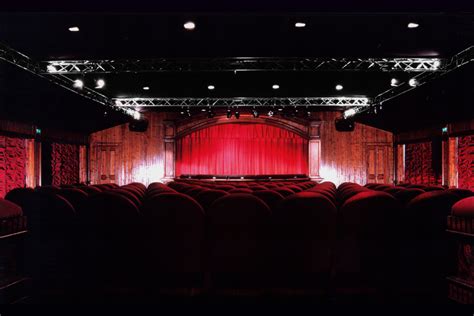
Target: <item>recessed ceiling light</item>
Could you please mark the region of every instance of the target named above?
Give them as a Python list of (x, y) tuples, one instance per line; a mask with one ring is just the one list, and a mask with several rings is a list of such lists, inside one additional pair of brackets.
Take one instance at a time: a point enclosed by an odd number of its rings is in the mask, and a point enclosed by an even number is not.
[(76, 79), (75, 81), (74, 79), (73, 87), (75, 88), (82, 89), (84, 85), (84, 82), (82, 80), (78, 79)]
[(105, 81), (102, 79), (98, 79), (96, 82), (96, 87), (94, 88), (99, 89), (105, 88), (104, 87), (105, 85)]
[(195, 23), (191, 21), (189, 21), (184, 24), (184, 28), (187, 30), (194, 30), (195, 28)]
[(280, 86), (278, 84), (274, 84), (272, 87), (272, 89), (276, 90), (279, 89)]
[(337, 84), (335, 88), (338, 92), (339, 91), (343, 89), (343, 86), (339, 84), (338, 85)]
[(144, 85), (143, 90), (150, 90), (150, 87), (146, 86), (145, 87)]
[(295, 25), (295, 27), (300, 28), (304, 28), (306, 25), (306, 23), (302, 22), (296, 22)]
[(71, 32), (78, 32), (80, 31), (79, 27), (75, 26), (71, 26), (73, 27), (70, 27), (67, 29)]
[(208, 90), (214, 90), (215, 88), (215, 86), (213, 85), (208, 85)]
[(408, 23), (407, 27), (410, 28), (416, 28), (420, 25), (419, 24), (414, 22), (409, 22), (411, 23)]

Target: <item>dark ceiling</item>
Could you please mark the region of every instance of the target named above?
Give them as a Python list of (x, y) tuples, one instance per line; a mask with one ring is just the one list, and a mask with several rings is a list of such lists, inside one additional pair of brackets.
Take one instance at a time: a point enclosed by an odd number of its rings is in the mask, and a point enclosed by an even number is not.
[[(77, 59), (111, 59), (132, 58), (137, 59), (167, 57), (175, 58), (246, 57), (448, 57), (474, 44), (474, 14), (463, 13), (313, 13), (266, 14), (262, 12), (246, 13), (178, 13), (10, 13), (0, 13), (0, 41), (36, 60)], [(88, 75), (84, 77), (73, 75), (72, 79), (81, 78), (90, 88), (98, 78), (106, 80), (106, 88), (99, 91), (109, 97), (190, 97), (353, 96), (374, 96), (390, 88), (390, 79), (395, 77), (405, 82), (413, 74), (403, 73), (360, 72), (188, 72)], [(123, 115), (110, 112), (102, 106), (0, 61), (0, 98), (1, 116), (35, 121), (39, 124), (79, 131), (90, 132), (121, 123), (127, 119)], [(472, 67), (445, 76), (436, 83), (418, 88), (386, 104), (383, 111), (375, 116), (364, 116), (360, 118), (368, 124), (395, 131), (448, 118), (455, 120), (473, 116), (470, 106), (472, 98)], [(196, 22), (196, 30), (190, 31), (183, 30), (183, 23), (189, 20)], [(300, 29), (294, 28), (295, 21), (304, 21), (307, 27)], [(421, 26), (415, 29), (407, 29), (408, 22), (417, 22)], [(67, 31), (70, 26), (80, 26), (80, 32), (74, 33)], [(425, 97), (443, 90), (446, 97)], [(342, 84), (345, 88), (341, 91), (334, 90), (335, 84)], [(206, 88), (210, 83), (217, 88), (211, 92)], [(280, 90), (272, 90), (272, 84), (279, 84)], [(144, 85), (151, 88), (147, 91), (143, 90)]]

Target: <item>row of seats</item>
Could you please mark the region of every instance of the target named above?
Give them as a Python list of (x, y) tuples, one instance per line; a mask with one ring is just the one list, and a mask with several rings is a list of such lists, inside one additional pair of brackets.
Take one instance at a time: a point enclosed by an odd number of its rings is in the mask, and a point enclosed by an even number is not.
[[(153, 183), (146, 187), (142, 184), (134, 183), (121, 187), (112, 184), (71, 188), (43, 187), (35, 189), (17, 189), (8, 193), (6, 198), (21, 206), (28, 217), (31, 234), (29, 250), (35, 260), (29, 260), (31, 273), (43, 277), (49, 267), (52, 274), (63, 268), (63, 277), (79, 274), (84, 282), (100, 282), (114, 287), (129, 285), (171, 288), (175, 287), (248, 288), (301, 288), (329, 292), (348, 293), (374, 291), (397, 291), (404, 285), (409, 289), (418, 280), (426, 280), (420, 276), (434, 276), (442, 268), (432, 263), (428, 265), (428, 273), (410, 273), (418, 267), (425, 271), (427, 266), (418, 263), (422, 247), (432, 249), (425, 254), (439, 257), (438, 239), (444, 207), (458, 200), (457, 196), (447, 190), (424, 192), (407, 206), (389, 193), (350, 183), (344, 183), (338, 187), (328, 182), (318, 184), (311, 182), (280, 183), (219, 185), (213, 183), (176, 181), (169, 184)], [(292, 192), (285, 196), (278, 191), (283, 189)]]

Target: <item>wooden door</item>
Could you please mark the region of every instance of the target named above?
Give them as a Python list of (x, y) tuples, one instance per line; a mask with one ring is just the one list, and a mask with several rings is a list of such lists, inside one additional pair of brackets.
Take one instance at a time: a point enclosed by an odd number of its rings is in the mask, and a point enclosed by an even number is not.
[(367, 183), (390, 183), (389, 175), (390, 177), (389, 162), (389, 146), (385, 145), (366, 145), (367, 161)]
[(119, 145), (98, 145), (96, 150), (97, 154), (97, 176), (96, 178), (99, 184), (110, 183), (116, 183), (117, 160), (119, 149)]

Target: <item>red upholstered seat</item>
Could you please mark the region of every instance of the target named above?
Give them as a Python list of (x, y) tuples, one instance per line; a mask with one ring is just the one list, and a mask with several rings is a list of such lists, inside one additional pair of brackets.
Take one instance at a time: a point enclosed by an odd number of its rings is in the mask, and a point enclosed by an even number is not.
[(131, 200), (116, 192), (103, 192), (89, 197), (80, 215), (82, 249), (80, 261), (84, 282), (91, 282), (90, 286), (119, 285), (125, 288), (134, 282), (142, 271), (142, 262), (136, 258), (142, 258), (144, 241), (143, 233), (144, 223), (137, 207)]
[(229, 195), (229, 193), (225, 191), (219, 190), (210, 190), (212, 189), (204, 191), (196, 195), (196, 199), (204, 209), (205, 210), (206, 210), (219, 198), (226, 195)]
[(394, 194), (394, 197), (402, 203), (402, 205), (407, 206), (410, 201), (419, 195), (424, 193), (426, 192), (420, 189), (412, 188), (414, 189), (408, 189), (402, 190)]
[(154, 287), (162, 287), (167, 288), (174, 287), (187, 288), (203, 286), (204, 258), (205, 216), (202, 207), (193, 199), (186, 195), (177, 193), (165, 193), (153, 197), (146, 202), (142, 209), (147, 225), (147, 239), (148, 247), (147, 256), (148, 278), (155, 282)]
[(278, 288), (297, 288), (316, 289), (326, 293), (329, 289), (330, 274), (332, 265), (332, 257), (336, 235), (337, 208), (328, 198), (320, 194), (306, 191), (295, 194), (283, 200), (273, 214), (273, 229), (272, 286)]
[(272, 190), (280, 194), (285, 197), (289, 196), (294, 194), (295, 192), (289, 189), (282, 187), (281, 187), (277, 189)]
[(439, 186), (429, 186), (425, 188), (422, 189), (426, 192), (435, 191), (440, 191), (444, 190), (444, 188)]
[(277, 192), (272, 190), (264, 190), (260, 191), (255, 191), (251, 194), (259, 198), (263, 201), (269, 206), (272, 211), (276, 208), (280, 201), (284, 199), (284, 196)]
[(468, 197), (460, 200), (453, 205), (451, 214), (454, 216), (463, 217), (474, 217), (474, 196), (470, 197)]
[(130, 186), (134, 186), (138, 188), (143, 192), (145, 192), (147, 188), (144, 184), (137, 182), (133, 182), (128, 184)]
[(25, 202), (28, 195), (30, 195), (35, 192), (32, 188), (15, 188), (7, 193), (5, 197), (5, 199), (14, 203), (18, 205), (23, 208)]
[(208, 188), (200, 187), (196, 187), (186, 192), (187, 195), (193, 198), (196, 198), (197, 195), (202, 192), (205, 191), (209, 190)]
[(217, 190), (229, 191), (233, 189), (235, 189), (235, 187), (231, 185), (216, 185), (215, 188)]
[(250, 190), (252, 189), (244, 188), (234, 188), (236, 189), (229, 190), (228, 193), (233, 194), (238, 193), (242, 193), (251, 194), (255, 191)]
[(368, 190), (359, 193), (346, 200), (339, 211), (338, 234), (338, 242), (335, 260), (335, 276), (334, 283), (337, 293), (344, 293), (349, 292), (369, 295), (372, 290), (379, 293), (383, 293), (385, 289), (392, 287), (393, 280), (396, 276), (395, 270), (397, 257), (396, 244), (394, 239), (400, 212), (400, 206), (396, 199), (387, 193), (378, 191)]
[(0, 217), (1, 219), (15, 217), (22, 216), (23, 213), (21, 207), (14, 203), (10, 201), (4, 199), (0, 199)]
[(427, 188), (427, 186), (422, 184), (411, 184), (406, 187), (408, 188), (416, 188), (421, 189), (425, 190), (423, 189)]
[(299, 187), (300, 186), (294, 185), (290, 185), (285, 187), (290, 190), (291, 190), (295, 193), (301, 192), (304, 190)]
[(48, 193), (53, 193), (53, 194), (57, 193), (61, 191), (61, 188), (59, 186), (47, 185), (45, 186), (37, 187), (35, 190), (39, 192)]
[(208, 219), (209, 265), (212, 285), (217, 288), (261, 288), (264, 284), (269, 269), (266, 260), (268, 252), (269, 227), (271, 216), (270, 208), (260, 199), (250, 194), (232, 194), (220, 198), (214, 202), (211, 208), (207, 211)]
[(92, 186), (81, 186), (77, 188), (85, 192), (90, 195), (102, 192), (99, 188)]
[(466, 189), (451, 188), (446, 191), (456, 194), (458, 197), (462, 198), (471, 197), (469, 196), (474, 196), (474, 192), (470, 190)]
[(117, 189), (116, 189), (109, 191), (112, 192), (117, 193), (127, 198), (134, 203), (134, 205), (138, 208), (140, 208), (141, 204), (141, 200), (137, 195), (133, 193), (133, 191), (121, 188)]
[(399, 187), (391, 186), (393, 187), (386, 188), (381, 191), (386, 192), (392, 195), (393, 196), (397, 193), (406, 189), (403, 187)]
[(63, 189), (57, 194), (64, 198), (73, 206), (77, 213), (78, 210), (79, 211), (82, 205), (88, 197), (87, 193), (79, 189), (71, 188), (67, 189)]
[[(456, 257), (456, 251), (452, 239), (448, 238), (446, 233), (447, 223), (447, 216), (451, 214), (452, 207), (459, 199), (458, 195), (445, 191), (434, 191), (421, 194), (411, 200), (408, 205), (405, 214), (403, 232), (407, 242), (403, 248), (403, 260), (401, 264), (404, 269), (403, 276), (407, 278), (409, 283), (409, 290), (421, 294), (441, 298), (445, 284), (445, 277), (455, 272), (455, 261), (450, 259)], [(406, 266), (402, 265), (406, 262)]]

